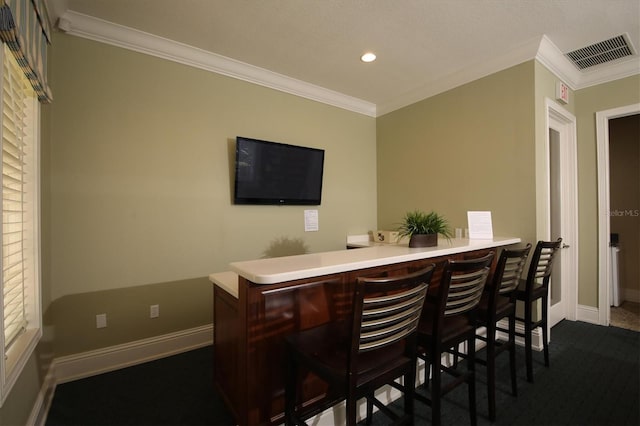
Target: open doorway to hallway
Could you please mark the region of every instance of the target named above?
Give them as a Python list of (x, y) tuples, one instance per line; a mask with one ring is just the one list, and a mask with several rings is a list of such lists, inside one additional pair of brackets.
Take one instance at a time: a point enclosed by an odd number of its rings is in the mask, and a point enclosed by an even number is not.
[(640, 190), (640, 113), (609, 119), (609, 188), (610, 206), (609, 211), (611, 266), (611, 279), (609, 295), (610, 315), (610, 325), (640, 331), (640, 261)]

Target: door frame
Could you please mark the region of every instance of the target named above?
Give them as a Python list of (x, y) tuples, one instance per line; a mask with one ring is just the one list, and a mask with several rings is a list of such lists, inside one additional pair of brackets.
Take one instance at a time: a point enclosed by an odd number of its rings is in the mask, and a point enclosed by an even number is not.
[(610, 234), (610, 183), (609, 150), (609, 120), (636, 114), (640, 114), (640, 103), (639, 103), (597, 112), (596, 113), (597, 172), (598, 188), (598, 306), (598, 323), (607, 327), (610, 323), (610, 310), (609, 289), (611, 285), (611, 261), (609, 252)]
[(560, 133), (560, 139), (561, 201), (562, 205), (561, 214), (561, 224), (563, 244), (569, 246), (567, 250), (563, 250), (560, 259), (562, 263), (561, 274), (561, 292), (563, 301), (565, 318), (573, 321), (577, 319), (578, 265), (578, 189), (577, 142), (576, 117), (552, 99), (546, 98), (545, 103), (546, 110), (545, 119), (545, 163), (546, 185), (545, 210), (546, 226), (544, 239), (549, 239), (551, 232), (551, 220), (550, 161), (549, 163), (550, 145), (549, 129), (553, 129)]

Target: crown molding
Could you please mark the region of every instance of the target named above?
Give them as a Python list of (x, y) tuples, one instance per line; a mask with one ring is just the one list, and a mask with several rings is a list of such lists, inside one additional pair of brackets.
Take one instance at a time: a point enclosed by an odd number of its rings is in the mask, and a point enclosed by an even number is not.
[(538, 50), (534, 58), (560, 79), (573, 90), (576, 90), (580, 81), (580, 72), (550, 39), (545, 34), (540, 41)]
[(124, 26), (72, 11), (67, 11), (59, 18), (58, 29), (67, 34), (76, 36), (139, 52), (259, 85), (372, 117), (376, 117), (376, 108), (375, 104), (261, 68), (220, 55)]
[(536, 38), (497, 58), (475, 64), (457, 72), (452, 73), (437, 80), (421, 87), (417, 88), (412, 91), (399, 96), (390, 102), (377, 105), (378, 116), (388, 113), (452, 89), (481, 78), (495, 73), (532, 59), (535, 55), (539, 45), (539, 39)]
[(368, 116), (377, 117), (470, 82), (533, 59), (538, 61), (573, 90), (577, 90), (634, 75), (640, 74), (640, 58), (636, 55), (618, 62), (597, 67), (590, 71), (579, 71), (547, 36), (533, 39), (495, 59), (482, 62), (442, 77), (433, 82), (397, 96), (391, 101), (378, 105), (220, 55), (171, 40), (73, 11), (67, 10), (59, 19), (57, 28), (65, 33), (135, 51), (252, 83)]
[(617, 63), (607, 64), (605, 69), (595, 68), (591, 71), (582, 73), (577, 89), (582, 89), (593, 86), (640, 74), (640, 58), (637, 54), (624, 60), (619, 60)]
[(493, 60), (475, 64), (460, 71), (449, 75), (429, 84), (397, 97), (393, 101), (377, 106), (378, 116), (388, 113), (467, 83), (533, 59), (538, 61), (573, 90), (577, 90), (635, 75), (640, 73), (640, 59), (637, 55), (619, 62), (596, 67), (592, 70), (587, 72), (578, 70), (573, 64), (547, 36), (544, 35), (540, 38), (535, 38), (513, 50)]
[(573, 90), (578, 90), (597, 85), (613, 81), (634, 75), (640, 74), (640, 59), (637, 54), (625, 59), (619, 60), (613, 63), (602, 64), (588, 71), (580, 71), (573, 64), (548, 37), (543, 36), (540, 42), (539, 48), (535, 58), (537, 60), (559, 78)]

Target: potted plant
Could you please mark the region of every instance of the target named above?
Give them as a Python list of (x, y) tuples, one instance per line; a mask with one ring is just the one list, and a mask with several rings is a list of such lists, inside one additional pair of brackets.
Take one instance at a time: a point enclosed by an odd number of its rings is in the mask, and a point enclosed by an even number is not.
[(419, 210), (415, 210), (406, 213), (398, 229), (399, 237), (410, 237), (409, 247), (428, 247), (437, 246), (437, 241), (438, 233), (449, 240), (453, 235), (450, 227), (446, 219), (442, 216), (432, 211), (428, 213)]

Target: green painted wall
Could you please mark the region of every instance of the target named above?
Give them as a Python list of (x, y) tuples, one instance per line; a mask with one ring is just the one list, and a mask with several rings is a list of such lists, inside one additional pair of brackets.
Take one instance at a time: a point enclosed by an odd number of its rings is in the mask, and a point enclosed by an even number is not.
[[(56, 41), (53, 77), (56, 87), (52, 132), (53, 149), (51, 163), (53, 297), (198, 277), (226, 269), (229, 262), (261, 257), (274, 240), (282, 237), (301, 238), (312, 252), (343, 248), (347, 233), (368, 231), (376, 223), (375, 148), (375, 119), (202, 70), (75, 37), (60, 35)], [(303, 206), (236, 206), (231, 203), (234, 138), (241, 135), (326, 149), (323, 202), (319, 208), (320, 232), (304, 233)]]
[[(24, 424), (38, 397), (51, 359), (212, 323), (212, 286), (206, 276), (227, 269), (230, 262), (303, 249), (310, 252), (343, 249), (347, 235), (364, 233), (376, 227), (376, 180), (375, 119), (231, 78), (103, 44), (56, 33), (49, 57), (50, 82), (55, 95), (54, 104), (42, 107), (42, 256), (44, 337), (0, 411), (0, 425)], [(234, 139), (239, 135), (326, 149), (322, 205), (315, 207), (281, 206), (234, 206), (231, 201)], [(318, 208), (320, 231), (304, 233), (304, 209)], [(95, 329), (95, 314), (108, 313), (108, 328)], [(148, 317), (150, 304), (160, 304), (160, 317), (151, 321)]]
[(453, 227), (466, 228), (467, 219), (466, 212), (470, 210), (490, 210), (492, 214), (494, 234), (504, 236), (519, 236), (525, 241), (533, 240), (536, 234), (535, 223), (534, 106), (534, 62), (530, 61), (467, 84), (380, 117), (377, 122), (378, 179), (378, 221), (380, 229), (394, 229), (406, 211), (414, 209), (433, 210), (445, 215)]
[[(55, 93), (51, 129), (52, 148), (50, 161), (52, 318), (55, 331), (54, 353), (57, 357), (212, 323), (212, 286), (206, 277), (212, 272), (227, 271), (229, 262), (262, 257), (283, 240), (299, 241), (311, 252), (344, 249), (346, 234), (365, 233), (376, 226), (376, 182), (375, 119), (209, 72), (84, 39), (58, 34), (53, 47), (52, 77)], [(231, 203), (235, 135), (246, 136), (326, 149), (322, 206), (318, 206), (320, 231), (304, 233), (304, 210), (313, 207), (291, 206), (236, 206)], [(95, 314), (107, 313), (108, 328), (95, 329)], [(148, 319), (150, 304), (160, 304), (160, 319)]]

